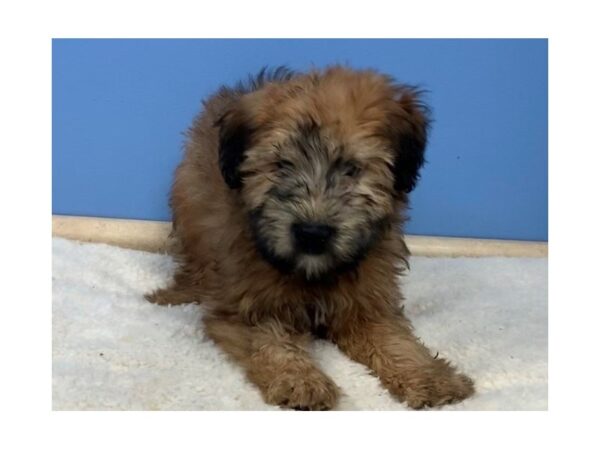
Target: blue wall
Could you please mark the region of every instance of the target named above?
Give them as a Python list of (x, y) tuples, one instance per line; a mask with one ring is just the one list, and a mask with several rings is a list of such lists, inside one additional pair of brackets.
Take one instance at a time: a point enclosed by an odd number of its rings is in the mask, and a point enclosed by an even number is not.
[(183, 133), (200, 107), (201, 100), (222, 84), (233, 83), (264, 66), (286, 64), (297, 70), (339, 62), (358, 67), (372, 67), (393, 75), (400, 81), (421, 85), (431, 91), (427, 98), (433, 109), (434, 123), (421, 183), (413, 193), (411, 220), (407, 232), (415, 234), (536, 240), (547, 240), (547, 40), (362, 40), (53, 40), (53, 213), (58, 214), (169, 220), (168, 193), (173, 171), (182, 153)]

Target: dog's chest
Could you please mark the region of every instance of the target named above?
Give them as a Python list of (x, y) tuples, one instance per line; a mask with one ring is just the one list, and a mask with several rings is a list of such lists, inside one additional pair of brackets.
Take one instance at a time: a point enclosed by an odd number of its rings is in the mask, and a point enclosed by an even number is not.
[(324, 303), (320, 301), (316, 301), (314, 302), (309, 302), (306, 306), (306, 314), (309, 320), (311, 333), (317, 338), (324, 339), (328, 337), (329, 323), (329, 313)]

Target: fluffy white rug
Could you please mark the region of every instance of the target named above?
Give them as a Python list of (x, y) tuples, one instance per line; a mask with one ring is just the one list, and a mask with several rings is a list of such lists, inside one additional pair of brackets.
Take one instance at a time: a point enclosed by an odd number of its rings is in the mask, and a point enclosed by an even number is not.
[[(166, 283), (173, 269), (172, 260), (167, 256), (123, 249), (101, 244), (84, 244), (54, 237), (53, 247), (53, 409), (58, 410), (248, 410), (279, 409), (264, 404), (257, 389), (245, 380), (242, 371), (202, 334), (201, 307), (192, 305), (165, 308), (151, 304), (143, 300), (143, 294)], [(507, 258), (434, 258), (412, 257), (410, 273), (402, 280), (407, 298), (406, 313), (412, 319), (418, 333), (433, 351), (453, 361), (476, 381), (477, 395), (463, 403), (443, 408), (454, 410), (547, 410), (547, 259)], [(349, 360), (332, 345), (317, 341), (312, 349), (316, 360), (344, 391), (338, 410), (405, 410), (406, 406), (392, 398), (366, 368)]]

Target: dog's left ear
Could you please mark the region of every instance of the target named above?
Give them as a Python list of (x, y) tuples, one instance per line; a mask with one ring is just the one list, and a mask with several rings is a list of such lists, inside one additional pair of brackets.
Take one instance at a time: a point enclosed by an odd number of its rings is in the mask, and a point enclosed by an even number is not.
[(220, 119), (215, 122), (215, 126), (219, 126), (219, 164), (222, 175), (227, 185), (232, 189), (239, 189), (242, 185), (242, 179), (239, 167), (244, 158), (244, 153), (248, 146), (250, 141), (252, 132), (247, 122), (239, 112), (235, 110), (231, 110), (224, 114)]
[(397, 101), (398, 111), (394, 116), (392, 125), (394, 146), (396, 151), (393, 170), (394, 174), (394, 185), (396, 192), (410, 193), (414, 188), (419, 178), (419, 172), (425, 161), (424, 157), (430, 121), (429, 116), (429, 109), (420, 99), (421, 92), (413, 88), (401, 87)]

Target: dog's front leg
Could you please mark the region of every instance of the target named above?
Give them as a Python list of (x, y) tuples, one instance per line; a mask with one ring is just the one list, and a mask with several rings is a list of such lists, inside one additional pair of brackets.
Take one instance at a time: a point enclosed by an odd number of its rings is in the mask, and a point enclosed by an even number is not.
[(445, 360), (434, 357), (413, 333), (409, 321), (399, 313), (387, 317), (371, 318), (363, 317), (334, 329), (332, 335), (333, 339), (340, 349), (353, 359), (366, 365), (374, 371), (388, 390), (400, 399), (407, 402), (409, 407), (418, 409), (427, 406), (437, 406), (462, 400), (474, 393), (473, 382), (466, 376), (459, 373)]
[(248, 378), (259, 387), (266, 402), (288, 408), (303, 410), (330, 410), (336, 403), (339, 391), (335, 383), (317, 367), (305, 349), (309, 339), (307, 335), (293, 334), (285, 330), (279, 322), (273, 321), (254, 326), (247, 325), (237, 320), (214, 318), (204, 319), (206, 333), (224, 350), (245, 368)]

